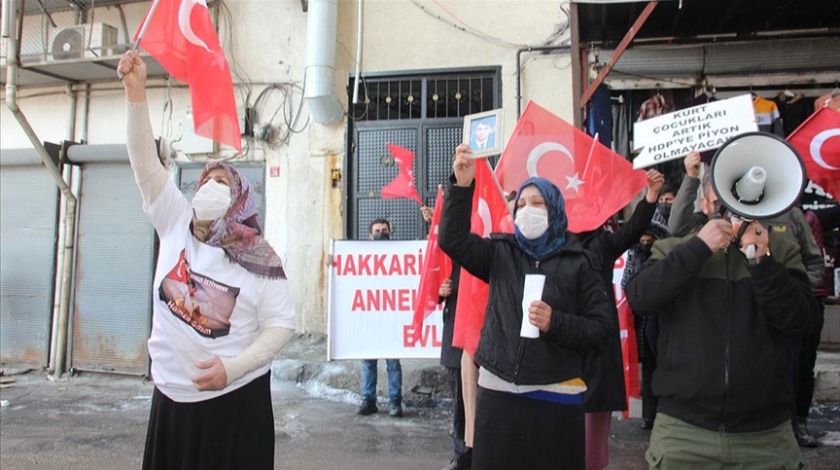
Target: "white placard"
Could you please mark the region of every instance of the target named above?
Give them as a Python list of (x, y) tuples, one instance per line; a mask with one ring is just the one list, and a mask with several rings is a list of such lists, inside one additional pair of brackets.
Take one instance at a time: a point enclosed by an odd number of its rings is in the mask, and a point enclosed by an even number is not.
[(634, 169), (644, 168), (685, 156), (693, 151), (701, 152), (715, 149), (722, 146), (728, 139), (741, 134), (758, 130), (751, 94), (747, 94), (731, 98), (707, 103), (634, 123), (634, 147), (641, 150), (633, 161)]
[(536, 300), (541, 300), (543, 292), (545, 280), (545, 275), (541, 274), (526, 274), (525, 276), (522, 306), (522, 322), (519, 336), (527, 338), (538, 338), (540, 331), (538, 327), (532, 324), (529, 319), (529, 309), (532, 302)]
[(419, 341), (412, 345), (413, 329), (412, 325), (414, 306), (417, 301), (420, 276), (427, 241), (379, 241), (361, 240), (357, 241), (337, 240), (332, 243), (332, 263), (330, 270), (328, 313), (328, 359), (439, 358), (442, 335), (442, 305), (424, 321)]

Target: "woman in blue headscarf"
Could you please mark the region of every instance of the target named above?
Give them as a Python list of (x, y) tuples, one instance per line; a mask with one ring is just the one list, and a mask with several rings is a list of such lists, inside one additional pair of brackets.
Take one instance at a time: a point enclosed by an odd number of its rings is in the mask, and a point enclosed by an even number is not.
[[(513, 235), (493, 235), (487, 240), (469, 232), (475, 165), (467, 145), (459, 145), (453, 165), (454, 175), (448, 187), (441, 225), (440, 246), (452, 259), (477, 277), (489, 283), (489, 298), (479, 345), (474, 359), (480, 366), (472, 468), (583, 469), (585, 465), (584, 446), (584, 417), (580, 397), (587, 387), (581, 378), (584, 351), (605, 346), (614, 331), (609, 318), (611, 297), (599, 275), (600, 268), (595, 257), (584, 250), (574, 235), (568, 232), (564, 200), (558, 188), (544, 178), (532, 178), (524, 182), (517, 195), (514, 217), (516, 227)], [(541, 298), (523, 307), (525, 274), (543, 274), (545, 283)], [(538, 338), (520, 337), (524, 307), (528, 309), (528, 322), (539, 328)]]

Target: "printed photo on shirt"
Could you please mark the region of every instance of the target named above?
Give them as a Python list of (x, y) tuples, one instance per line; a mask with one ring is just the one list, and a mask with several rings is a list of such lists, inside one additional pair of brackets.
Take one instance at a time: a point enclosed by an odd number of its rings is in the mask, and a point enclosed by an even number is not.
[(192, 272), (186, 259), (184, 250), (182, 250), (177, 263), (162, 282), (159, 289), (160, 299), (164, 301), (169, 309), (175, 316), (189, 325), (200, 335), (211, 338), (216, 338), (228, 335), (230, 330), (230, 318), (234, 309), (240, 289), (223, 284), (201, 274)]

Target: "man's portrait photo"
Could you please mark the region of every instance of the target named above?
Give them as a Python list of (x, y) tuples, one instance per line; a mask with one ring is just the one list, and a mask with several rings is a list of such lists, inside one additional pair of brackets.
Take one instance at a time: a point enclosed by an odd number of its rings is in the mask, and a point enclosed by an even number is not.
[(495, 147), (495, 134), (496, 116), (491, 116), (479, 120), (473, 121), (470, 140), (469, 144), (472, 150), (482, 150)]
[(465, 116), (464, 129), (464, 142), (468, 142), (474, 158), (501, 154), (501, 139), (504, 137), (497, 137), (501, 131), (502, 117), (502, 109), (498, 109), (486, 112)]

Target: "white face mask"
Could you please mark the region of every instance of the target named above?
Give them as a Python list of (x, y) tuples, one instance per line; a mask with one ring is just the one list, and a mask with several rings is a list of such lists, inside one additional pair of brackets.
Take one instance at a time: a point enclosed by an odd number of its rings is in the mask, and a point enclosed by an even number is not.
[(218, 219), (224, 216), (230, 207), (231, 201), (230, 188), (212, 179), (209, 180), (200, 187), (193, 198), (192, 205), (196, 219), (201, 220), (210, 221)]
[(522, 235), (529, 239), (535, 239), (543, 235), (548, 230), (548, 213), (547, 209), (539, 208), (527, 205), (518, 209), (516, 213), (515, 223)]

